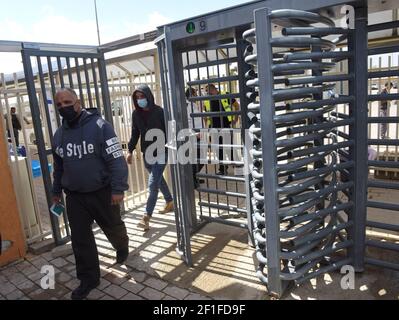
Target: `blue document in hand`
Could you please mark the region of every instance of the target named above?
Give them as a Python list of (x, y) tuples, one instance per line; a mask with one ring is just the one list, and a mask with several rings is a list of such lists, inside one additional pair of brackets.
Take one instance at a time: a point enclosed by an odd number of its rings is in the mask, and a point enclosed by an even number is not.
[(52, 213), (58, 217), (59, 217), (64, 213), (65, 209), (65, 207), (60, 203), (55, 203), (51, 206), (50, 210)]

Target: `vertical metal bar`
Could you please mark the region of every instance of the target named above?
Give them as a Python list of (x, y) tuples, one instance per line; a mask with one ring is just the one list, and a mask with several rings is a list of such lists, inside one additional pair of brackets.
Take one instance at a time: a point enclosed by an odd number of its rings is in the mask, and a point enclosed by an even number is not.
[(63, 71), (62, 69), (61, 58), (59, 57), (57, 57), (57, 61), (58, 71), (60, 82), (61, 87), (63, 88), (65, 87)]
[[(44, 139), (41, 122), (39, 104), (37, 99), (32, 66), (29, 53), (25, 50), (21, 50), (22, 58), (24, 68), (26, 83), (30, 104), (32, 117), (37, 143), (40, 162), (42, 173), (48, 208), (50, 208), (52, 201), (52, 189), (51, 187), (52, 183), (50, 173), (48, 166), (48, 162), (46, 148), (44, 141)], [(52, 228), (53, 236), (56, 244), (59, 245), (63, 243), (57, 218), (49, 212)]]
[[(158, 43), (158, 53), (160, 60), (161, 89), (163, 94), (164, 106), (165, 120), (168, 121), (172, 120), (170, 105), (171, 104), (169, 92), (168, 79), (167, 73), (168, 73), (166, 56), (167, 54), (165, 44), (166, 39)], [(175, 208), (175, 218), (177, 237), (177, 247), (179, 251), (184, 253), (185, 243), (185, 238), (183, 234), (182, 222), (180, 216), (180, 211), (179, 202), (180, 200), (178, 196), (177, 171), (176, 164), (170, 164), (172, 176), (172, 186), (174, 198)], [(188, 264), (188, 258), (186, 262)], [(174, 152), (170, 150), (169, 152)]]
[(350, 239), (354, 241), (354, 247), (349, 251), (354, 263), (354, 267), (357, 272), (364, 272), (364, 266), (365, 245), (366, 231), (367, 209), (366, 205), (367, 199), (368, 159), (367, 118), (368, 113), (367, 110), (368, 103), (367, 96), (368, 73), (367, 64), (368, 40), (367, 28), (368, 12), (366, 6), (361, 8), (356, 8), (355, 15), (355, 26), (354, 35), (349, 37), (348, 46), (348, 51), (355, 53), (349, 63), (349, 73), (354, 74), (354, 80), (350, 80), (350, 94), (355, 97), (354, 101), (351, 105), (350, 116), (355, 118), (355, 125), (350, 127), (350, 138), (355, 141), (354, 146), (350, 148), (350, 158), (357, 164), (352, 172), (354, 184), (353, 198), (354, 206), (353, 214), (349, 217), (353, 224), (349, 235)]
[(106, 120), (113, 125), (113, 119), (112, 110), (109, 91), (108, 84), (108, 80), (107, 76), (105, 59), (103, 54), (100, 54), (100, 56), (97, 60), (99, 72), (101, 86), (102, 98), (103, 105), (105, 117)]
[[(244, 53), (248, 44), (242, 37), (244, 31), (250, 28), (250, 25), (245, 27), (241, 28), (236, 31), (237, 52), (238, 60), (238, 74), (242, 75), (243, 79), (239, 83), (240, 100), (241, 110), (241, 135), (242, 143), (244, 146), (243, 150), (244, 162), (247, 165), (249, 162), (249, 150), (245, 143), (246, 139), (247, 129), (249, 129), (248, 117), (247, 115), (248, 111), (247, 107), (250, 102), (245, 93), (249, 91), (244, 79), (244, 75), (251, 69), (249, 65), (245, 63)], [(253, 246), (255, 245), (254, 235), (253, 234), (254, 226), (252, 216), (253, 209), (252, 204), (252, 190), (250, 184), (250, 178), (249, 170), (244, 170), (246, 199), (247, 219), (248, 226), (249, 238)]]
[(53, 144), (53, 137), (54, 135), (52, 127), (50, 115), (48, 102), (46, 88), (41, 61), (41, 57), (37, 55), (37, 64), (39, 73), (39, 77), (42, 94), (43, 100), (47, 121), (48, 131), (50, 140), (52, 146)]
[[(178, 68), (182, 69), (181, 56), (181, 52), (175, 52), (171, 42), (168, 38), (168, 29), (165, 29), (165, 36), (168, 66), (170, 86), (170, 89), (173, 94), (171, 96), (171, 106), (175, 109), (174, 115), (177, 116), (176, 126), (177, 132), (181, 129), (181, 119), (182, 115), (177, 112), (181, 106), (181, 88), (177, 84), (180, 79), (179, 85), (182, 85)], [(192, 212), (188, 209), (192, 206), (193, 202), (189, 203), (189, 199), (193, 197), (193, 194), (188, 196), (183, 196), (184, 181), (188, 181), (184, 175), (185, 171), (179, 163), (176, 164), (177, 172), (178, 186), (181, 190), (177, 190), (181, 197), (181, 209), (180, 216), (183, 228), (182, 233), (184, 244), (186, 262), (190, 267), (193, 264), (190, 239), (191, 236), (190, 223), (188, 219), (188, 214)], [(179, 147), (179, 143), (177, 143), (177, 147)], [(177, 62), (175, 61), (177, 56)], [(178, 65), (179, 61), (181, 65)]]
[[(181, 130), (186, 129), (186, 125), (188, 116), (185, 92), (184, 74), (183, 69), (182, 52), (174, 49), (173, 55), (175, 79), (175, 82), (172, 86), (172, 90), (175, 94), (172, 96), (176, 97), (175, 114), (178, 115), (177, 122), (177, 133)], [(191, 164), (182, 165), (178, 163), (178, 167), (180, 168), (182, 180), (182, 185), (183, 189), (179, 192), (184, 193), (183, 202), (187, 209), (182, 212), (187, 215), (188, 221), (188, 236), (190, 236), (192, 230), (196, 228), (198, 223), (196, 214), (195, 197), (195, 193), (193, 187), (194, 183), (193, 178), (193, 170)], [(174, 90), (173, 85), (175, 85)], [(177, 145), (179, 146), (179, 141)]]
[(77, 76), (78, 84), (79, 94), (82, 107), (85, 108), (85, 98), (83, 93), (83, 89), (81, 77), (81, 73), (79, 65), (79, 59), (77, 58), (75, 58), (75, 68)]
[(88, 71), (86, 59), (84, 57), (83, 59), (83, 64), (85, 76), (86, 81), (87, 95), (89, 103), (90, 108), (94, 108), (94, 107), (92, 99), (91, 87), (90, 83), (90, 79)]
[(280, 259), (280, 241), (279, 236), (280, 226), (280, 222), (278, 214), (279, 204), (277, 190), (278, 182), (276, 166), (277, 160), (276, 148), (275, 144), (276, 138), (276, 128), (273, 120), (275, 114), (274, 105), (274, 101), (271, 90), (274, 86), (273, 74), (271, 69), (273, 64), (273, 55), (270, 42), (272, 37), (270, 14), (270, 9), (266, 9), (255, 10), (255, 25), (257, 32), (258, 64), (260, 96), (261, 111), (262, 145), (263, 159), (270, 159), (263, 163), (264, 167), (263, 169), (264, 175), (263, 180), (265, 191), (265, 204), (266, 226), (267, 230), (266, 234), (267, 242), (266, 249), (268, 262), (267, 269), (269, 283), (268, 287), (270, 294), (282, 295), (282, 283), (280, 279), (281, 270)]
[[(91, 66), (92, 70), (94, 87), (95, 91), (96, 101), (96, 106), (101, 113), (101, 108), (100, 101), (101, 103), (98, 86), (97, 75), (94, 60), (95, 59), (91, 58)], [(108, 83), (107, 76), (105, 78), (105, 82), (107, 85), (108, 88)], [(102, 85), (102, 82), (101, 83)]]
[(70, 57), (66, 57), (67, 69), (68, 76), (69, 82), (69, 87), (72, 89), (74, 89), (74, 85), (73, 80), (71, 69)]
[[(49, 55), (47, 58), (48, 72), (48, 74), (50, 82), (52, 94), (52, 99), (54, 107), (55, 106), (55, 102), (56, 88), (54, 79), (53, 75), (54, 75), (51, 58)], [(57, 108), (55, 108), (57, 116), (56, 118), (58, 127), (61, 126), (60, 116)]]

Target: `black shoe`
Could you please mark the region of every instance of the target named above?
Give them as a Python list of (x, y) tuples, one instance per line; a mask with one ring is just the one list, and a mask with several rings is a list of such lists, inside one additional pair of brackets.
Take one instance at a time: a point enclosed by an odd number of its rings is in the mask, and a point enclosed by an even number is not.
[(116, 260), (117, 264), (123, 264), (127, 259), (129, 255), (129, 249), (127, 248), (125, 249), (124, 249), (117, 251), (117, 256)]
[(99, 282), (93, 285), (94, 284), (92, 284), (81, 282), (81, 285), (72, 292), (71, 299), (74, 300), (83, 300), (87, 298), (91, 291), (100, 285), (100, 281), (97, 281)]

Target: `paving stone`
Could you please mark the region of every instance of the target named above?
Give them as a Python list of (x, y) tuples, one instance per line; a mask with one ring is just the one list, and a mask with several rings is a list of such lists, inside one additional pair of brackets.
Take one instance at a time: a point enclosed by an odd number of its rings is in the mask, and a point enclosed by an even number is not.
[(174, 301), (179, 300), (175, 298), (170, 296), (166, 296), (161, 300), (170, 301)]
[(114, 285), (112, 284), (105, 289), (104, 292), (105, 293), (116, 299), (120, 299), (127, 294), (128, 294), (128, 291), (116, 285)]
[(19, 272), (17, 268), (13, 267), (8, 267), (6, 268), (2, 270), (1, 269), (1, 274), (6, 277), (8, 278)]
[(184, 299), (185, 300), (213, 300), (209, 298), (201, 295), (199, 294), (193, 293), (191, 294)]
[(32, 261), (32, 265), (39, 269), (40, 271), (42, 267), (49, 264), (49, 262), (45, 259), (41, 257), (37, 258), (36, 260)]
[(23, 274), (19, 272), (18, 272), (8, 277), (8, 278), (11, 283), (17, 286), (18, 285), (23, 283), (24, 282), (28, 280), (28, 278)]
[(138, 293), (145, 288), (143, 285), (138, 283), (133, 280), (131, 280), (126, 282), (121, 286), (125, 289), (132, 293), (138, 294), (136, 293)]
[(6, 299), (9, 300), (18, 300), (25, 296), (25, 294), (21, 291), (17, 289), (18, 290), (16, 290), (11, 293), (7, 295), (6, 294)]
[(53, 258), (55, 259), (61, 257), (67, 257), (74, 253), (73, 252), (72, 246), (71, 244), (67, 244), (67, 245), (57, 247), (53, 249), (51, 253)]
[(63, 268), (63, 269), (65, 272), (70, 273), (75, 272), (75, 276), (76, 274), (76, 265), (68, 265), (64, 267)]
[(121, 299), (122, 300), (136, 301), (140, 300), (144, 300), (143, 298), (132, 293), (130, 293), (128, 294)]
[(71, 292), (69, 292), (60, 299), (62, 300), (71, 300)]
[(57, 258), (53, 260), (52, 259), (51, 264), (54, 266), (58, 268), (60, 268), (68, 265), (70, 263), (65, 260), (66, 259), (61, 258)]
[(149, 300), (161, 300), (165, 295), (165, 294), (156, 290), (146, 287), (148, 288), (146, 288), (140, 292), (140, 296), (141, 296)]
[(77, 288), (80, 284), (80, 281), (76, 278), (64, 284), (65, 287), (71, 290), (73, 290)]
[(101, 279), (100, 285), (97, 288), (97, 289), (102, 291), (106, 288), (111, 285), (111, 283), (105, 279)]
[(39, 271), (35, 266), (31, 265), (31, 266), (21, 271), (25, 276), (28, 276), (34, 273), (40, 272)]
[(55, 247), (54, 240), (50, 239), (49, 240), (41, 241), (32, 245), (29, 246), (29, 252), (31, 252), (33, 254), (38, 255), (48, 253), (48, 251), (53, 249)]
[(72, 278), (68, 273), (61, 272), (61, 273), (56, 276), (56, 282), (63, 283), (69, 282)]
[(146, 285), (152, 288), (160, 291), (167, 287), (168, 283), (158, 279), (150, 277), (143, 283)]
[(147, 277), (147, 275), (143, 272), (136, 271), (132, 271), (130, 272), (129, 273), (129, 274), (131, 277), (132, 278), (137, 282), (144, 282)]
[(50, 300), (51, 298), (51, 296), (48, 290), (44, 290), (40, 288), (40, 289), (34, 291), (27, 296), (33, 300)]
[(107, 295), (103, 296), (100, 300), (116, 300), (114, 298)]
[(62, 299), (63, 296), (71, 291), (69, 288), (67, 288), (64, 286), (56, 283), (55, 288), (53, 289), (47, 290), (50, 296), (60, 298), (58, 299)]
[(163, 292), (177, 299), (182, 300), (190, 294), (191, 293), (187, 290), (183, 289), (173, 286), (168, 286)]
[(64, 259), (73, 264), (76, 264), (76, 261), (74, 255), (71, 255), (67, 257)]
[(42, 275), (39, 271), (35, 273), (33, 273), (27, 276), (27, 278), (28, 278), (32, 281), (36, 283), (38, 282), (40, 283), (41, 278), (42, 280), (43, 275), (43, 273)]
[(41, 255), (43, 259), (48, 260), (46, 261), (50, 262), (55, 259), (53, 257), (51, 251), (49, 251)]
[(117, 275), (113, 273), (109, 273), (103, 277), (106, 280), (113, 284), (120, 286), (128, 280), (126, 277), (119, 275)]
[(26, 294), (27, 294), (33, 291), (38, 289), (38, 287), (35, 283), (30, 280), (28, 280), (24, 282), (18, 285), (17, 284), (17, 288)]
[(101, 291), (97, 289), (95, 289), (91, 291), (87, 299), (90, 300), (98, 300), (102, 298), (105, 294)]
[(20, 263), (15, 266), (18, 270), (18, 271), (22, 272), (23, 270), (31, 267), (32, 265), (31, 263), (27, 261), (24, 261)]

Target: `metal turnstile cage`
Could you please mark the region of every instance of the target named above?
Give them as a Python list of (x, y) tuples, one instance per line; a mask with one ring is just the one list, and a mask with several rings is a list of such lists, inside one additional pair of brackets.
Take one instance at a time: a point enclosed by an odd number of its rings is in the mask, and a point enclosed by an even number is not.
[[(377, 168), (398, 168), (396, 161), (368, 160), (370, 146), (397, 146), (397, 140), (377, 139), (369, 129), (370, 125), (397, 123), (397, 117), (368, 117), (367, 107), (374, 101), (398, 100), (397, 94), (368, 95), (368, 78), (388, 79), (398, 76), (397, 70), (381, 71), (368, 73), (368, 56), (395, 52), (398, 46), (367, 49), (369, 32), (398, 27), (398, 21), (368, 26), (369, 13), (381, 10), (368, 1), (310, 1), (294, 4), (290, 1), (257, 1), (245, 5), (165, 26), (157, 42), (160, 54), (163, 91), (168, 120), (172, 122), (171, 144), (177, 153), (183, 142), (178, 139), (179, 132), (190, 127), (189, 122), (195, 123), (196, 118), (207, 119), (217, 116), (240, 116), (241, 146), (219, 142), (222, 148), (239, 147), (246, 167), (243, 178), (229, 175), (218, 177), (210, 167), (196, 176), (206, 179), (206, 187), (201, 186), (195, 194), (191, 166), (177, 162), (173, 167), (178, 243), (178, 250), (188, 264), (192, 265), (190, 238), (204, 223), (215, 222), (232, 225), (238, 223), (220, 215), (220, 211), (244, 213), (238, 225), (247, 228), (256, 252), (258, 263), (257, 274), (272, 295), (281, 296), (286, 288), (349, 265), (357, 272), (363, 272), (366, 264), (398, 269), (398, 263), (367, 257), (371, 247), (398, 252), (397, 243), (369, 239), (371, 228), (393, 232), (398, 232), (397, 225), (367, 220), (367, 207), (398, 212), (398, 205), (368, 200), (367, 187), (398, 190), (395, 183), (368, 179), (369, 173)], [(224, 100), (237, 99), (240, 103), (240, 112), (230, 109), (215, 113), (206, 108), (206, 102), (213, 99)], [(243, 183), (242, 189), (238, 192), (229, 188), (229, 184), (209, 184), (214, 177), (217, 181), (224, 179)], [(219, 89), (217, 96), (210, 96), (202, 90), (213, 83)], [(199, 94), (186, 100), (184, 91), (194, 87)], [(239, 207), (239, 197), (245, 197), (245, 207)], [(211, 204), (211, 195), (216, 195), (216, 204)], [(219, 210), (213, 217), (210, 208)], [(207, 152), (208, 162), (212, 157), (212, 152)], [(212, 148), (207, 139), (205, 148)], [(201, 107), (195, 112), (194, 103)], [(378, 219), (378, 214), (368, 215)]]

